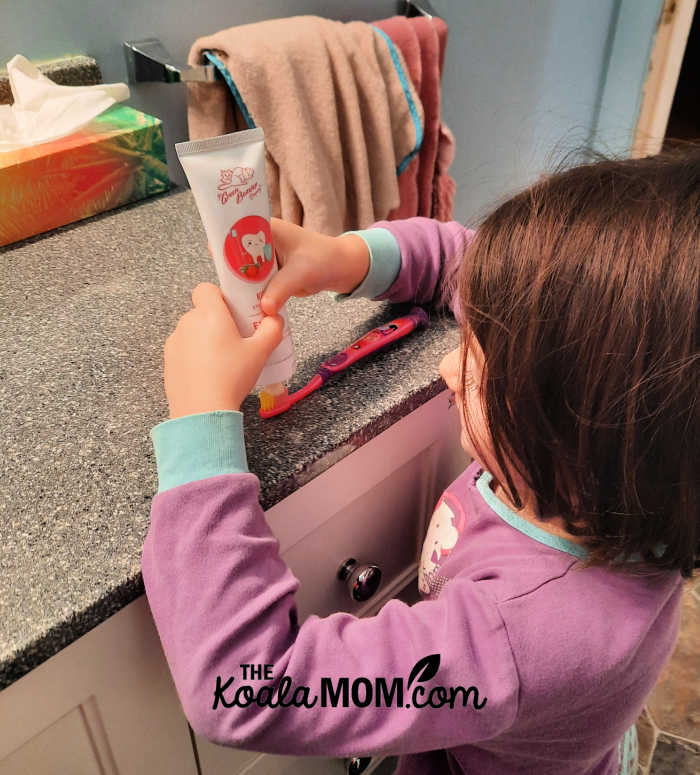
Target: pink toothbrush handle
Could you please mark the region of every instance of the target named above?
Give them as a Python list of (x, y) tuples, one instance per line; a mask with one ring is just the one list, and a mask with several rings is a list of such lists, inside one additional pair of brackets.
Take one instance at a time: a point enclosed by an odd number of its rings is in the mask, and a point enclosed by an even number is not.
[(342, 371), (357, 361), (370, 354), (385, 348), (398, 339), (405, 336), (418, 327), (428, 325), (428, 314), (420, 307), (414, 307), (408, 314), (393, 320), (368, 332), (345, 349), (322, 363), (317, 372), (322, 379), (324, 384), (331, 376)]

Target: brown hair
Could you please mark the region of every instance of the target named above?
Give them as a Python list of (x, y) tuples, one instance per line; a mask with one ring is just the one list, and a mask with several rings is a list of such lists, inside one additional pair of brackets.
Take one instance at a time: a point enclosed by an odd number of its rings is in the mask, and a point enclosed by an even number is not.
[[(523, 506), (506, 463), (511, 464), (533, 492), (540, 518), (561, 517), (572, 535), (583, 536), (588, 555), (583, 566), (611, 565), (635, 574), (680, 569), (683, 577), (691, 578), (700, 540), (698, 483), (700, 468), (697, 400), (699, 384), (698, 311), (700, 256), (700, 150), (696, 148), (643, 159), (605, 160), (565, 170), (545, 178), (502, 204), (481, 223), (455, 278), (464, 320), (463, 342), (474, 334), (485, 356), (482, 396), (496, 461), (507, 479), (500, 483), (518, 509)], [(461, 383), (464, 389), (467, 346), (463, 352)]]

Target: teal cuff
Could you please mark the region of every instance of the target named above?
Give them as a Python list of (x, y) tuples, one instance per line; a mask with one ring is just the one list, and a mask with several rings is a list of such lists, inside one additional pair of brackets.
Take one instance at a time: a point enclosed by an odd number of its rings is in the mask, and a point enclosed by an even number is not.
[(151, 429), (150, 434), (155, 451), (159, 485), (158, 493), (185, 484), (223, 474), (238, 473), (248, 473), (246, 454), (243, 432), (243, 413), (233, 410), (216, 411), (188, 415), (163, 422)]
[(344, 234), (354, 234), (362, 238), (367, 245), (370, 256), (370, 265), (368, 273), (362, 282), (350, 293), (342, 293), (330, 292), (336, 302), (340, 302), (356, 298), (367, 298), (374, 299), (387, 291), (397, 278), (401, 267), (401, 259), (400, 250), (397, 240), (391, 232), (384, 228), (377, 227), (358, 231), (351, 231)]
[[(589, 552), (580, 545), (566, 539), (550, 533), (525, 519), (507, 507), (496, 495), (489, 485), (493, 478), (492, 474), (484, 469), (481, 475), (476, 482), (476, 486), (486, 503), (508, 524), (537, 541), (580, 558), (586, 558)], [(659, 542), (651, 549), (658, 559), (665, 551), (668, 545)], [(638, 551), (629, 556), (627, 562), (640, 562), (643, 558)]]

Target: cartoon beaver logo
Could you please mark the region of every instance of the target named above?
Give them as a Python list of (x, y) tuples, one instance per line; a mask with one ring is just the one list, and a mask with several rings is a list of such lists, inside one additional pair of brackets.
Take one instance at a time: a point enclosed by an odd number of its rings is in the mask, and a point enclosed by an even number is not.
[(236, 167), (232, 169), (225, 169), (221, 170), (221, 183), (220, 187), (224, 187), (244, 185), (249, 180), (253, 177), (254, 172), (253, 168)]
[(255, 168), (238, 166), (233, 168), (220, 169), (220, 176), (217, 188), (217, 196), (221, 204), (224, 205), (233, 197), (238, 205), (246, 198), (252, 199), (259, 195), (262, 191), (260, 183), (254, 180)]

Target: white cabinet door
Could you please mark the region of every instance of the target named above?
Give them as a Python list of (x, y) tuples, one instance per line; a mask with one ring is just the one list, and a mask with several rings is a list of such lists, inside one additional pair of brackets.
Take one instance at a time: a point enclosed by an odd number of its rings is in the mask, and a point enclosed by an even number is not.
[(71, 775), (101, 775), (102, 771), (99, 754), (93, 749), (90, 731), (85, 719), (84, 707), (77, 707), (36, 735), (19, 748), (0, 761), (0, 772), (4, 775), (42, 775), (52, 773), (71, 773)]
[(172, 775), (196, 775), (197, 771), (190, 733), (175, 690), (145, 596), (142, 596), (0, 693), (0, 775), (139, 775), (161, 773)]
[[(375, 614), (388, 599), (398, 594), (408, 603), (417, 595), (416, 570), (428, 518), (441, 492), (470, 462), (459, 445), (459, 422), (455, 408), (447, 410), (447, 390), (338, 462), (320, 461), (329, 467), (265, 514), (280, 543), (280, 552), (302, 583), (297, 594), (300, 622), (312, 613), (322, 616), (341, 609), (362, 617)], [(197, 775), (193, 742), (168, 669), (145, 595), (135, 601), (0, 693), (0, 775), (142, 775), (146, 773)], [(196, 737), (201, 775), (323, 775), (345, 775), (348, 759), (272, 756), (217, 746)], [(352, 599), (345, 583), (336, 578), (339, 564), (350, 557), (380, 566), (383, 581), (372, 598), (359, 602)], [(364, 772), (368, 775), (379, 767), (381, 759), (375, 758)]]
[[(301, 583), (296, 594), (300, 623), (312, 613), (322, 617), (338, 610), (348, 611), (358, 616), (374, 615), (389, 598), (399, 596), (410, 604), (417, 600), (417, 567), (428, 521), (443, 490), (463, 471), (470, 461), (460, 444), (460, 426), (456, 407), (449, 408), (446, 390), (337, 463), (266, 512), (266, 518), (279, 541), (281, 554)], [(348, 760), (274, 756), (217, 746), (196, 735), (196, 742), (202, 775), (346, 775)], [(381, 585), (369, 601), (354, 602), (347, 588), (336, 576), (339, 565), (351, 557), (359, 562), (377, 564), (382, 572)], [(365, 771), (367, 775), (378, 767), (382, 759), (375, 756)]]

